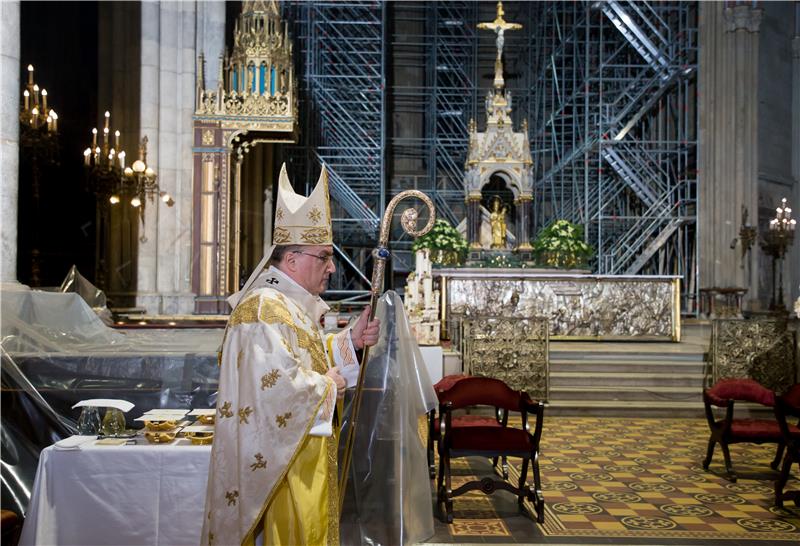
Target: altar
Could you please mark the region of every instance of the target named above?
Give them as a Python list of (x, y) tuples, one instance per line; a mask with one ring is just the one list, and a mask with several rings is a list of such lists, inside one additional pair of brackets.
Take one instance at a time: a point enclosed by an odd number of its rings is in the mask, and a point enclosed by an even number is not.
[(433, 270), (434, 279), (438, 280), (441, 297), (441, 316), (444, 324), (481, 316), (498, 316), (524, 318), (543, 317), (549, 319), (550, 339), (601, 340), (665, 340), (680, 341), (680, 276), (595, 275), (569, 271), (563, 272), (543, 269), (443, 268)]

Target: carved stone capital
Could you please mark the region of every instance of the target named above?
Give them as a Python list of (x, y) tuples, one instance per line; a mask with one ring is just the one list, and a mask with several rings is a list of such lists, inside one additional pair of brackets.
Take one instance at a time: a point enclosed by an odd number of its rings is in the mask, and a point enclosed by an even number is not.
[(752, 7), (748, 5), (738, 5), (732, 8), (725, 8), (724, 13), (725, 30), (728, 32), (734, 32), (738, 30), (745, 30), (749, 32), (754, 33), (759, 31), (760, 24), (762, 17), (763, 10)]

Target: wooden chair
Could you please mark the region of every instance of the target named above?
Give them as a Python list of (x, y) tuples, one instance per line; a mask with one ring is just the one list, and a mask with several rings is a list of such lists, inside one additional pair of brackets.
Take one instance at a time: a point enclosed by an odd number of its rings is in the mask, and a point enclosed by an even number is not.
[[(771, 464), (772, 469), (777, 469), (783, 454), (784, 446), (783, 439), (777, 421), (773, 418), (768, 419), (750, 418), (742, 419), (734, 417), (734, 406), (736, 401), (743, 401), (760, 404), (766, 407), (774, 407), (775, 393), (764, 387), (753, 379), (721, 379), (710, 388), (703, 390), (703, 397), (706, 416), (710, 430), (706, 457), (703, 462), (703, 468), (708, 470), (716, 444), (719, 443), (723, 453), (726, 470), (726, 478), (735, 483), (737, 477), (730, 459), (729, 445), (736, 443), (753, 443), (757, 444), (776, 443), (778, 446), (775, 458)], [(719, 420), (714, 416), (713, 407), (726, 408), (725, 416)]]
[[(539, 445), (542, 431), (544, 404), (539, 401), (532, 401), (526, 393), (513, 390), (500, 380), (482, 377), (468, 377), (459, 381), (441, 395), (440, 407), (439, 471), (437, 485), (437, 504), (444, 504), (448, 524), (453, 522), (453, 498), (477, 488), (490, 495), (499, 488), (517, 494), (518, 504), (521, 510), (525, 499), (533, 502), (539, 524), (544, 522), (544, 506), (539, 467)], [(516, 487), (503, 480), (488, 478), (468, 482), (452, 491), (450, 462), (454, 457), (479, 456), (495, 459), (502, 457), (517, 457), (522, 459), (519, 482)], [(505, 416), (499, 424), (488, 426), (454, 426), (455, 420), (453, 411), (473, 406), (493, 406), (498, 411), (503, 411)], [(508, 427), (508, 411), (520, 412), (523, 428)], [(529, 464), (532, 468), (534, 481), (533, 489), (526, 484)], [(536, 421), (532, 433), (527, 420), (529, 415), (535, 416)]]
[(0, 512), (0, 535), (2, 538), (2, 544), (4, 545), (15, 546), (18, 542), (20, 536), (22, 524), (22, 519), (14, 511), (3, 509)]
[[(494, 418), (481, 415), (463, 415), (453, 416), (452, 427), (503, 426), (507, 423), (507, 412), (496, 408)], [(436, 467), (434, 457), (434, 451), (437, 443), (440, 439), (440, 421), (436, 417), (436, 409), (428, 412), (428, 431), (427, 454), (429, 469), (429, 475), (432, 480), (436, 477)], [(470, 376), (463, 374), (452, 374), (444, 377), (434, 385), (434, 389), (440, 402), (447, 391), (459, 381)], [(507, 458), (503, 457), (501, 471), (504, 479), (508, 478)], [(493, 466), (497, 468), (498, 458), (493, 458)]]
[[(796, 384), (783, 395), (776, 397), (774, 411), (786, 447), (786, 451), (779, 477), (775, 483), (775, 505), (782, 508), (784, 500), (793, 500), (796, 506), (800, 506), (800, 491), (792, 491), (784, 492), (783, 490), (790, 476), (792, 464), (797, 463), (800, 468), (800, 427), (800, 389), (800, 384)], [(788, 423), (788, 417), (793, 417), (798, 419), (795, 425)]]

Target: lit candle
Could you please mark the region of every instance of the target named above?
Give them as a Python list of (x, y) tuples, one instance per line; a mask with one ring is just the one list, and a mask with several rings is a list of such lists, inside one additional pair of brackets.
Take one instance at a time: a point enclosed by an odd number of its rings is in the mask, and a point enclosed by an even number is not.
[(33, 86), (34, 96), (34, 105), (38, 106), (39, 104), (39, 88), (38, 84)]
[(34, 68), (30, 63), (27, 68), (28, 70), (28, 85), (32, 85), (34, 81), (33, 78)]
[(94, 128), (92, 130), (92, 136), (93, 134), (92, 141), (92, 148), (95, 148), (97, 144), (97, 130), (98, 129)]
[(110, 118), (110, 113), (109, 111), (105, 111), (104, 115), (105, 117), (105, 132), (107, 133), (109, 128)]
[(125, 166), (125, 159), (126, 153), (122, 150), (118, 155), (118, 156), (120, 163), (120, 167), (124, 172)]
[(104, 141), (103, 139), (104, 144), (104, 148), (108, 146), (109, 130), (108, 126), (107, 128), (106, 126), (103, 131), (104, 135)]
[(24, 98), (24, 110), (27, 111), (29, 110), (29, 106), (30, 94), (28, 90), (24, 90), (23, 94)]
[(90, 162), (91, 150), (92, 149), (88, 148), (84, 151), (84, 164), (85, 166), (89, 166)]
[(115, 132), (115, 148), (119, 149), (119, 142), (120, 132), (121, 131), (117, 130)]
[(95, 147), (95, 152), (94, 156), (95, 164), (97, 164), (99, 159), (100, 149), (100, 147)]
[(47, 106), (47, 93), (46, 89), (42, 89), (42, 109), (43, 113), (48, 111)]
[(51, 108), (50, 113), (50, 115), (53, 121), (53, 132), (57, 132), (57, 125), (58, 117), (57, 113), (53, 110)]

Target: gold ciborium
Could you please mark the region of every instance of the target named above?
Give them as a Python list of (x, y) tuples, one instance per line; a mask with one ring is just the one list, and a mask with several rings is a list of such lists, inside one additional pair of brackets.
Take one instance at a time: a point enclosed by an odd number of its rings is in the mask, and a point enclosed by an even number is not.
[(173, 420), (154, 420), (152, 421), (145, 421), (145, 428), (149, 431), (169, 431), (173, 429), (177, 426), (177, 421)]
[(213, 442), (214, 432), (184, 432), (184, 437), (190, 440), (191, 444), (196, 445), (208, 445)]
[(146, 431), (144, 435), (148, 442), (154, 444), (166, 444), (174, 441), (178, 433), (176, 432), (150, 431)]

